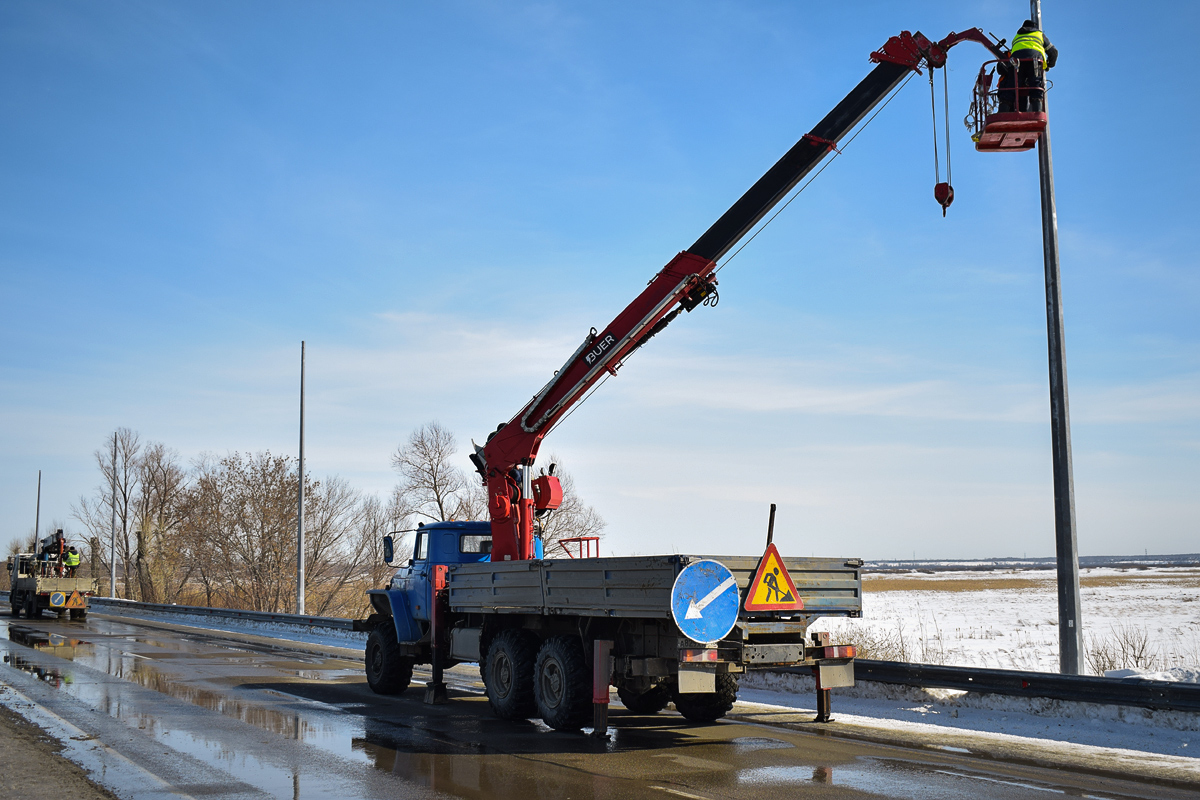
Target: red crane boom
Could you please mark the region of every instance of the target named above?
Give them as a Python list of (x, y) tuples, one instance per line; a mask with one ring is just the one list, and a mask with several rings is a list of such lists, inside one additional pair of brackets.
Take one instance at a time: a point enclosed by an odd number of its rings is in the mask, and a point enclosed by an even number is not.
[(987, 47), (997, 58), (1008, 58), (1002, 43), (994, 43), (978, 28), (949, 35), (935, 44), (921, 34), (904, 31), (869, 56), (878, 65), (819, 123), (805, 135), (687, 250), (680, 253), (655, 275), (643, 291), (599, 333), (593, 328), (578, 348), (548, 382), (508, 423), (501, 425), (471, 457), (486, 484), (492, 535), (492, 560), (520, 560), (534, 558), (534, 520), (536, 513), (557, 508), (563, 497), (557, 479), (550, 475), (533, 479), (532, 468), (544, 436), (604, 375), (614, 375), (629, 355), (672, 321), (681, 312), (715, 300), (717, 282), (713, 276), (717, 261), (824, 159), (828, 152), (913, 70), (944, 67), (948, 49), (961, 41), (975, 41)]

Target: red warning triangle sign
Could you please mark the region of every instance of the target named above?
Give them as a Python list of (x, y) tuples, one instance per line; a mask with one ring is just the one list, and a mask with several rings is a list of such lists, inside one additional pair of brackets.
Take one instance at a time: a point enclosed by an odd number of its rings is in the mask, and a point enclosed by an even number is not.
[(803, 604), (776, 548), (773, 543), (768, 546), (761, 560), (755, 576), (748, 590), (744, 607), (745, 611), (782, 611), (803, 609)]
[(86, 600), (78, 591), (74, 591), (70, 596), (63, 608), (77, 609), (75, 608), (86, 608), (87, 604)]

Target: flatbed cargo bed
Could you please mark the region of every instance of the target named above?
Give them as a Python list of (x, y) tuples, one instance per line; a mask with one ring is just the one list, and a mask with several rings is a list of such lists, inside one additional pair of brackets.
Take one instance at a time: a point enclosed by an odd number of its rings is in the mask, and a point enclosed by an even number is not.
[[(671, 589), (680, 571), (689, 564), (701, 560), (715, 560), (727, 566), (736, 578), (743, 598), (758, 565), (759, 558), (740, 556), (669, 555), (474, 563), (449, 565), (447, 579), (450, 609), (458, 613), (500, 613), (602, 617), (671, 618)], [(804, 612), (787, 612), (782, 616), (862, 616), (861, 560), (819, 558), (785, 558), (784, 563), (804, 604)], [(781, 612), (742, 612), (742, 619), (777, 619)]]

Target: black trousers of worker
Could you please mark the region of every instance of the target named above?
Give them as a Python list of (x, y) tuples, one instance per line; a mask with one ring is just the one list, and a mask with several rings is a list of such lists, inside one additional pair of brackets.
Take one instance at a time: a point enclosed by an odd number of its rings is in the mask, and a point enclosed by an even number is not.
[(1019, 110), (1023, 112), (1040, 112), (1044, 110), (1044, 99), (1045, 85), (1043, 61), (1040, 54), (1032, 50), (1022, 50), (1012, 53), (1013, 57), (1018, 59)]
[(1040, 54), (1032, 50), (1023, 50), (1012, 53), (1013, 58), (1018, 60), (1015, 70), (1010, 62), (1001, 62), (997, 65), (999, 112), (1004, 113), (1015, 111), (1028, 112), (1041, 112), (1044, 108), (1044, 98), (1045, 84), (1042, 60)]

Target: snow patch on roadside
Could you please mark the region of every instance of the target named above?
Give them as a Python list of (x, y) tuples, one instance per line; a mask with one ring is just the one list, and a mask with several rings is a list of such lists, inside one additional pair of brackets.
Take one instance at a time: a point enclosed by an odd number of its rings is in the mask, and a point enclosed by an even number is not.
[(200, 613), (176, 612), (158, 612), (138, 610), (110, 609), (96, 607), (94, 612), (120, 618), (139, 619), (191, 626), (216, 631), (254, 634), (303, 643), (354, 649), (364, 649), (367, 634), (348, 630), (321, 628), (306, 625), (277, 622), (264, 622), (223, 618)]
[[(918, 724), (941, 728), (943, 733), (1003, 735), (1197, 759), (1200, 768), (1200, 713), (1167, 711), (1037, 698), (1024, 698), (941, 689), (931, 689), (860, 681), (853, 687), (833, 689), (833, 718), (865, 726), (895, 728)], [(740, 701), (815, 711), (815, 686), (812, 676), (754, 671), (744, 675), (739, 693)]]
[(1163, 671), (1155, 671), (1132, 668), (1126, 669), (1109, 670), (1104, 673), (1107, 678), (1153, 680), (1171, 682), (1200, 683), (1200, 668), (1184, 667), (1177, 667)]

